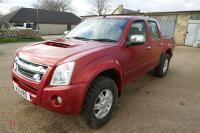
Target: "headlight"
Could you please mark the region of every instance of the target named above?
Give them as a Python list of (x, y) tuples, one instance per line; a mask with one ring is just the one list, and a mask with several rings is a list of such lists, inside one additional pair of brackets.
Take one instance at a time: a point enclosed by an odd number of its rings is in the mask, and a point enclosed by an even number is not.
[(57, 68), (56, 68), (52, 77), (50, 85), (56, 86), (59, 85), (69, 85), (71, 78), (72, 74), (75, 64), (75, 62), (71, 62), (57, 66)]
[(13, 69), (16, 70), (17, 66), (16, 67), (16, 62), (20, 59), (16, 56), (14, 60)]
[(20, 59), (16, 56), (14, 60), (15, 62), (19, 60)]

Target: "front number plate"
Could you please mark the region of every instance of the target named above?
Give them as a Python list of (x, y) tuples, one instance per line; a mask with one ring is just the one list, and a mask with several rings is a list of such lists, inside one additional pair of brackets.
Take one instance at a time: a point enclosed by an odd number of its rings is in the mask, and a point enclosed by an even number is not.
[(16, 83), (13, 82), (14, 90), (24, 98), (28, 100), (29, 101), (31, 101), (31, 97), (30, 99), (31, 96), (29, 92), (27, 92), (19, 87)]

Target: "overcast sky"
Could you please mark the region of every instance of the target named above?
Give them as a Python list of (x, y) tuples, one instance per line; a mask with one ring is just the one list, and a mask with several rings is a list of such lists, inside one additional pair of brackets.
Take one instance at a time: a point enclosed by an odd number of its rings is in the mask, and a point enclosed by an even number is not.
[[(122, 3), (123, 4), (125, 8), (135, 10), (139, 9), (144, 12), (151, 11), (169, 11), (188, 10), (200, 10), (200, 0), (113, 0), (112, 8), (114, 9), (117, 6)], [(10, 9), (17, 6), (24, 7), (32, 7), (33, 3), (38, 1), (36, 0), (3, 0), (3, 3), (0, 4), (0, 13), (4, 13), (2, 14), (8, 13)], [(74, 12), (78, 15), (80, 16), (83, 15), (88, 15), (88, 13), (90, 10), (90, 5), (87, 1), (89, 0), (72, 0), (72, 5), (75, 10)]]

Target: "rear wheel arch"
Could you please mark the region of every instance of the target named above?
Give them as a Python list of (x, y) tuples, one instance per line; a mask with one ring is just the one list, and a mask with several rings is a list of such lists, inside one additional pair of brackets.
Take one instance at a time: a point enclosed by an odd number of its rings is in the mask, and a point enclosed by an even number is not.
[(172, 49), (170, 49), (170, 48), (166, 50), (165, 54), (167, 54), (171, 57), (170, 58), (173, 56)]
[(164, 52), (161, 53), (160, 58), (160, 62), (161, 62), (163, 58), (167, 53), (170, 57), (171, 58), (173, 56), (172, 49), (168, 48), (170, 49), (168, 49)]
[[(154, 67), (153, 71), (155, 75), (156, 76), (161, 77), (161, 78), (165, 76), (167, 74), (169, 67), (170, 58), (171, 58), (169, 54), (162, 54), (161, 57), (159, 65), (155, 68)], [(165, 67), (166, 70), (164, 70)]]

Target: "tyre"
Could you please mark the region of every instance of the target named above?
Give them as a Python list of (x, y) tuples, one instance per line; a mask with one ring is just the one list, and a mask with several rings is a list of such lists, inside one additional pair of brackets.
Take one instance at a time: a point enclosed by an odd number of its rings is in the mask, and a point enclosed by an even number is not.
[(167, 54), (166, 54), (162, 56), (160, 62), (160, 63), (154, 70), (154, 74), (159, 77), (163, 77), (166, 76), (167, 72), (168, 72), (170, 60), (170, 56)]
[(93, 81), (90, 87), (87, 95), (85, 101), (83, 113), (84, 113), (86, 120), (88, 126), (95, 129), (96, 128), (98, 128), (102, 126), (108, 122), (111, 116), (117, 102), (118, 98), (118, 91), (116, 83), (111, 79), (107, 77), (101, 76), (99, 76)]

